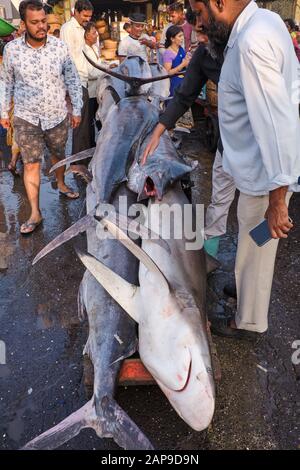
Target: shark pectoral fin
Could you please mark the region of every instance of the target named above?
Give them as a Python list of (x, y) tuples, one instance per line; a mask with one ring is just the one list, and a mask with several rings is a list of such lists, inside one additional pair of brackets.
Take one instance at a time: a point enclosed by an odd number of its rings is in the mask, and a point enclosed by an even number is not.
[(85, 231), (89, 228), (96, 226), (96, 222), (94, 218), (94, 212), (91, 212), (79, 220), (74, 224), (58, 236), (42, 249), (34, 259), (32, 265), (36, 264), (39, 260), (52, 251), (56, 248), (68, 241), (79, 234)]
[(61, 160), (50, 168), (49, 173), (50, 174), (54, 171), (60, 167), (82, 160), (93, 157), (95, 151), (95, 147), (85, 150)]
[(158, 283), (162, 286), (169, 291), (169, 285), (167, 279), (156, 264), (147, 253), (132, 241), (115, 223), (110, 221), (111, 220), (103, 219), (99, 222), (104, 226), (104, 228), (108, 230), (111, 235), (121, 243), (145, 266), (147, 270), (155, 274)]
[(78, 256), (84, 265), (96, 279), (118, 304), (137, 322), (139, 321), (138, 314), (140, 307), (140, 288), (132, 284), (131, 284), (115, 273), (94, 257), (86, 253), (76, 250)]
[[(138, 349), (138, 338), (136, 338), (128, 347), (122, 355), (117, 358), (112, 362), (111, 362), (110, 366), (122, 361), (127, 358), (132, 356)], [(114, 339), (119, 342), (120, 340), (120, 338), (116, 335), (114, 335)]]

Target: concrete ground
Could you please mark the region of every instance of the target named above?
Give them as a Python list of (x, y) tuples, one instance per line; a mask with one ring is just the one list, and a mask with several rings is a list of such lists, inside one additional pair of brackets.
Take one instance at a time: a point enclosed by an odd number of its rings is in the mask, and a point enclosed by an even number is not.
[[(77, 317), (76, 295), (84, 269), (74, 253), (72, 241), (61, 247), (32, 268), (31, 263), (34, 257), (48, 242), (78, 219), (84, 203), (84, 185), (79, 184), (81, 197), (78, 201), (71, 201), (59, 196), (54, 184), (43, 170), (41, 190), (41, 206), (44, 219), (43, 225), (30, 237), (19, 236), (20, 224), (27, 219), (29, 209), (25, 198), (22, 178), (14, 179), (6, 169), (8, 161), (8, 151), (2, 139), (0, 149), (0, 340), (6, 343), (7, 365), (0, 365), (0, 449), (17, 449), (34, 437), (49, 428), (86, 403), (86, 394), (83, 382), (83, 363), (82, 352), (87, 336), (87, 324), (81, 324)], [(117, 398), (119, 403), (146, 434), (157, 449), (300, 449), (300, 366), (292, 364), (293, 342), (300, 339), (300, 234), (299, 195), (295, 195), (291, 202), (291, 215), (296, 225), (289, 239), (280, 243), (270, 309), (270, 325), (268, 333), (255, 343), (242, 342), (214, 337), (222, 369), (222, 379), (218, 386), (214, 420), (209, 429), (200, 433), (194, 432), (180, 419), (156, 386), (119, 388)], [(210, 314), (220, 312), (229, 305), (221, 292), (224, 284), (231, 279), (237, 238), (236, 204), (233, 204), (229, 219), (228, 233), (222, 241), (220, 259), (223, 265), (208, 281), (218, 295), (218, 301), (210, 301), (208, 306)], [(194, 201), (208, 204), (211, 191), (211, 169), (213, 155), (204, 150), (201, 133), (197, 131), (186, 138), (183, 147), (185, 153), (199, 161), (199, 168), (195, 174)], [(68, 449), (118, 449), (111, 440), (100, 440), (92, 430), (86, 430), (61, 448)], [(67, 180), (75, 189), (78, 183), (71, 177)]]

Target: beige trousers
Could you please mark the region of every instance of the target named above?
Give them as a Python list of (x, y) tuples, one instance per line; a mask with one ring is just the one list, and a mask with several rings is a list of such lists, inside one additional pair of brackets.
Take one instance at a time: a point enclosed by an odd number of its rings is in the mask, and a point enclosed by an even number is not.
[(234, 199), (236, 188), (233, 178), (228, 174), (224, 172), (222, 164), (222, 154), (217, 150), (213, 166), (212, 179), (212, 193), (211, 202), (206, 211), (205, 226), (205, 238), (208, 239), (214, 237), (221, 236), (226, 233), (228, 215), (230, 207)]
[[(235, 272), (237, 291), (237, 297), (238, 301), (237, 306), (236, 323), (238, 328), (262, 333), (268, 329), (268, 314), (276, 255), (278, 246), (278, 240), (273, 239), (261, 247), (257, 246), (249, 235), (249, 231), (261, 222), (264, 218), (265, 213), (268, 207), (269, 200), (269, 196), (249, 196), (240, 192), (238, 207), (238, 219), (239, 225), (238, 246), (235, 267)], [(287, 193), (287, 203), (288, 205), (292, 193)]]

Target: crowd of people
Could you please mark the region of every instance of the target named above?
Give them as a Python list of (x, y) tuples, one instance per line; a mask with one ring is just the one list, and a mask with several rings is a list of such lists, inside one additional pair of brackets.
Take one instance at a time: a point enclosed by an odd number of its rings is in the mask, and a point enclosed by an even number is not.
[[(95, 119), (98, 105), (96, 97), (96, 84), (101, 72), (90, 64), (84, 56), (82, 51), (95, 62), (101, 64), (98, 33), (95, 24), (92, 20), (94, 9), (89, 0), (78, 0), (75, 5), (74, 14), (60, 29), (55, 29), (50, 35), (45, 9), (39, 0), (25, 1), (20, 4), (20, 27), (12, 39), (6, 46), (1, 74), (1, 87), (3, 94), (1, 101), (1, 125), (8, 130), (7, 142), (12, 147), (12, 156), (8, 168), (14, 175), (19, 174), (18, 163), (21, 154), (24, 167), (24, 182), (32, 213), (20, 228), (22, 234), (32, 233), (42, 221), (39, 204), (40, 165), (43, 157), (44, 145), (48, 148), (53, 163), (62, 158), (68, 134), (67, 114), (71, 114), (72, 140), (72, 153), (75, 154), (95, 146), (95, 135), (101, 124)], [(170, 97), (184, 76), (175, 75), (181, 70), (185, 70), (190, 59), (189, 51), (192, 45), (193, 27), (185, 21), (182, 4), (174, 4), (170, 9), (171, 27), (162, 32), (165, 39), (162, 62), (169, 74), (175, 76), (171, 78)], [(151, 60), (148, 50), (162, 51), (161, 44), (157, 42), (154, 36), (149, 36), (144, 32), (146, 24), (145, 16), (140, 14), (132, 14), (127, 29), (129, 34), (119, 44), (118, 56), (121, 61), (128, 55), (137, 55), (147, 60)], [(56, 171), (59, 192), (71, 199), (77, 199), (80, 195), (64, 184), (64, 167)], [(61, 15), (61, 1), (51, 6), (53, 12)], [(36, 145), (32, 151), (29, 145), (31, 141), (30, 135)], [(34, 79), (33, 70), (39, 70), (38, 80)], [(23, 71), (27, 66), (26, 79)]]
[[(153, 153), (165, 131), (173, 128), (177, 119), (190, 108), (208, 80), (219, 86), (219, 119), (221, 135), (213, 167), (212, 198), (206, 214), (205, 247), (207, 252), (216, 256), (220, 237), (226, 232), (228, 211), (238, 189), (240, 193), (238, 205), (239, 234), (235, 270), (236, 284), (227, 288), (229, 295), (237, 297), (237, 314), (230, 319), (217, 319), (212, 326), (213, 331), (221, 335), (241, 338), (250, 332), (261, 333), (267, 330), (269, 305), (277, 247), (280, 238), (286, 238), (293, 226), (288, 214), (288, 206), (292, 193), (300, 191), (300, 157), (299, 96), (295, 98), (295, 85), (298, 79), (298, 67), (297, 54), (299, 37), (295, 25), (288, 20), (284, 23), (278, 15), (258, 7), (253, 0), (190, 0), (191, 13), (187, 22), (181, 3), (170, 6), (170, 20), (159, 41), (145, 32), (146, 21), (143, 15), (134, 13), (125, 27), (128, 34), (119, 44), (118, 56), (121, 61), (128, 55), (136, 55), (150, 61), (154, 53), (170, 76), (170, 102), (163, 113), (143, 156), (143, 162)], [(21, 234), (32, 233), (42, 221), (39, 205), (40, 168), (45, 145), (49, 148), (52, 164), (63, 158), (68, 134), (68, 113), (72, 129), (72, 154), (95, 146), (96, 82), (102, 72), (89, 65), (82, 50), (96, 63), (101, 63), (96, 27), (92, 21), (93, 7), (89, 0), (77, 0), (72, 18), (61, 27), (60, 40), (47, 34), (47, 20), (43, 6), (39, 0), (23, 0), (20, 5), (21, 26), (25, 32), (5, 47), (2, 74), (1, 125), (8, 130), (11, 126), (10, 113), (13, 99), (13, 120), (14, 140), (21, 154), (24, 165), (24, 182), (31, 209), (30, 217), (21, 227)], [(249, 236), (249, 231), (266, 217), (272, 240), (259, 248)], [(78, 194), (65, 185), (63, 166), (56, 171), (59, 192), (69, 198), (77, 198)]]

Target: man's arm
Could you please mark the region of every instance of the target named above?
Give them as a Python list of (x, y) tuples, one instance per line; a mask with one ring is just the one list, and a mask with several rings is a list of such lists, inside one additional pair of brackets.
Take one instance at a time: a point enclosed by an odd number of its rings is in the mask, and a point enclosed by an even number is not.
[(120, 57), (124, 60), (127, 56), (127, 46), (125, 40), (124, 42), (125, 37), (124, 39), (120, 41), (118, 49), (118, 57)]
[(168, 105), (164, 113), (160, 116), (159, 123), (155, 129), (142, 157), (142, 164), (144, 164), (148, 156), (153, 154), (159, 143), (159, 139), (166, 129), (170, 129), (174, 127), (176, 122), (191, 106), (195, 101), (207, 80), (209, 79), (218, 84), (221, 68), (221, 64), (210, 56), (208, 52), (203, 46), (199, 46), (195, 52), (188, 66), (184, 79), (179, 88), (175, 91), (175, 95)]
[(266, 40), (258, 43), (252, 41), (251, 46), (241, 54), (241, 86), (243, 90), (247, 106), (252, 129), (261, 154), (264, 167), (268, 176), (269, 206), (266, 215), (273, 238), (287, 238), (286, 234), (292, 227), (288, 217), (288, 208), (285, 200), (289, 185), (296, 184), (300, 175), (299, 152), (299, 136), (300, 132), (299, 119), (291, 101), (278, 61)]
[(269, 192), (269, 206), (267, 211), (265, 215), (268, 220), (269, 227), (273, 238), (287, 238), (287, 234), (294, 225), (289, 221), (288, 213), (288, 209), (286, 203), (286, 196), (288, 189), (287, 185), (286, 187), (280, 187), (274, 190)]
[(81, 109), (83, 104), (82, 97), (82, 89), (80, 79), (78, 73), (74, 64), (69, 54), (67, 54), (63, 65), (63, 72), (65, 84), (69, 95), (71, 100), (72, 108), (72, 127), (76, 127), (80, 124), (81, 118)]
[(13, 66), (11, 62), (11, 55), (5, 47), (3, 58), (1, 79), (3, 87), (2, 86), (1, 119), (1, 125), (5, 128), (9, 128), (10, 124), (9, 119), (9, 113), (11, 106), (13, 96), (14, 92), (14, 87), (15, 79)]
[[(92, 65), (85, 59), (87, 63), (88, 79), (91, 80), (97, 80), (100, 76), (105, 75), (105, 73), (96, 68)], [(91, 48), (87, 47), (86, 48), (86, 44), (83, 49), (83, 50), (88, 57), (99, 65), (103, 65), (101, 59), (99, 58), (95, 60), (95, 55), (91, 53)]]
[(175, 95), (168, 105), (167, 110), (160, 116), (160, 123), (164, 125), (168, 129), (173, 128), (177, 120), (192, 106), (208, 79), (211, 79), (214, 83), (218, 83), (221, 69), (221, 64), (212, 58), (204, 46), (199, 46), (193, 55), (186, 72), (183, 80), (179, 88), (175, 90)]
[(151, 49), (156, 49), (157, 47), (157, 45), (155, 39), (147, 35), (143, 35), (140, 40), (140, 43), (145, 45)]

